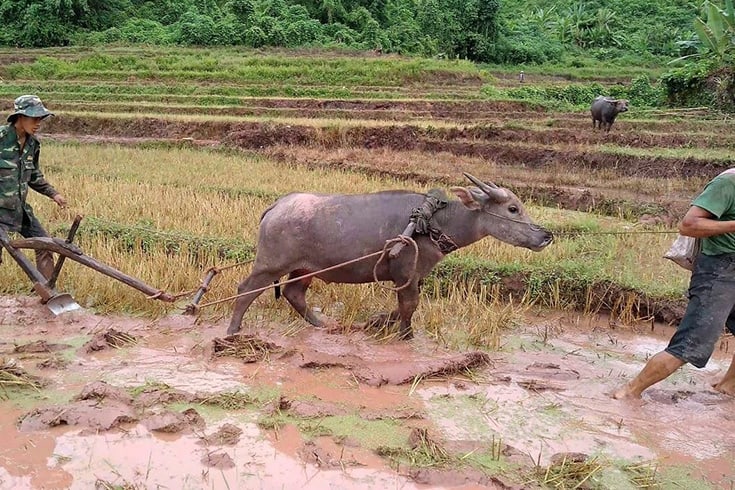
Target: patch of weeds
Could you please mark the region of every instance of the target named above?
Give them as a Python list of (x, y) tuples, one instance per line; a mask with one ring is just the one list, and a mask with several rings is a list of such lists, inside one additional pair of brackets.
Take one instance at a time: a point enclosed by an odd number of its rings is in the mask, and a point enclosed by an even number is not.
[(659, 472), (661, 483), (661, 488), (667, 489), (670, 488), (685, 488), (688, 490), (711, 490), (719, 487), (705, 481), (702, 477), (697, 477), (697, 472), (696, 468), (689, 466), (677, 466), (673, 467), (660, 468)]
[(158, 391), (164, 391), (162, 392), (172, 391), (174, 388), (167, 384), (156, 380), (147, 380), (144, 384), (134, 387), (128, 389), (128, 391), (132, 397), (136, 398), (140, 395), (145, 392)]
[(104, 333), (104, 338), (107, 343), (111, 346), (116, 348), (120, 348), (132, 345), (137, 343), (137, 338), (130, 334), (112, 329), (111, 329)]
[(335, 435), (331, 429), (324, 425), (324, 422), (328, 417), (321, 417), (323, 418), (300, 421), (298, 424), (299, 429), (304, 436), (309, 439), (325, 436), (330, 436)]
[(472, 467), (477, 468), (489, 474), (501, 474), (517, 475), (521, 473), (521, 468), (517, 465), (509, 464), (497, 451), (497, 449), (492, 449), (489, 451), (475, 451), (459, 456), (459, 460)]
[(637, 488), (660, 488), (660, 484), (661, 484), (658, 472), (658, 464), (654, 462), (647, 462), (624, 465), (622, 469), (628, 476), (629, 481)]
[(17, 359), (9, 359), (0, 359), (0, 389), (5, 391), (11, 388), (18, 389), (31, 389), (40, 392), (40, 389), (48, 383), (41, 378), (30, 374), (17, 365)]
[(379, 447), (403, 447), (407, 445), (409, 430), (393, 420), (365, 420), (356, 415), (344, 415), (326, 416), (319, 418), (302, 418), (293, 416), (284, 411), (277, 410), (259, 418), (257, 422), (260, 429), (278, 431), (286, 425), (295, 425), (306, 439), (327, 435), (332, 436), (338, 440), (351, 439), (368, 449), (375, 450)]
[(247, 392), (238, 390), (213, 394), (207, 397), (198, 399), (199, 404), (214, 406), (227, 410), (239, 410), (252, 407), (261, 407), (273, 402), (278, 399), (280, 395), (280, 391), (272, 387), (264, 386), (249, 389)]
[(393, 419), (365, 420), (356, 415), (338, 415), (325, 417), (320, 422), (320, 426), (336, 437), (349, 437), (359, 442), (362, 446), (373, 450), (380, 446), (404, 446), (408, 440), (409, 430)]
[(64, 455), (57, 454), (53, 454), (52, 457), (55, 461), (57, 465), (62, 465), (72, 461), (72, 458), (68, 456)]
[(597, 478), (609, 463), (604, 462), (596, 457), (579, 459), (565, 456), (559, 462), (553, 462), (546, 468), (537, 466), (534, 471), (534, 475), (529, 482), (533, 482), (553, 488), (562, 489), (593, 488), (597, 482)]
[(396, 447), (380, 446), (375, 450), (377, 454), (390, 460), (393, 466), (407, 465), (413, 467), (457, 467), (461, 465), (461, 461), (456, 457), (452, 455), (439, 443), (429, 436), (427, 429), (423, 428), (414, 428), (409, 437), (409, 443), (408, 447)]
[(81, 335), (62, 339), (61, 340), (62, 343), (70, 345), (72, 348), (77, 349), (81, 347), (90, 340), (91, 336), (87, 335)]
[(276, 412), (263, 416), (258, 419), (257, 424), (261, 429), (268, 430), (272, 430), (277, 432), (283, 427), (294, 422), (293, 418), (277, 410)]
[(250, 392), (234, 391), (229, 392), (223, 392), (211, 395), (205, 398), (202, 398), (198, 400), (200, 404), (215, 406), (227, 410), (240, 410), (257, 405), (258, 401)]
[(562, 419), (565, 414), (561, 407), (561, 405), (557, 403), (551, 403), (540, 407), (540, 411), (545, 415), (553, 419)]
[(65, 361), (70, 362), (74, 361), (77, 357), (77, 351), (91, 339), (92, 336), (84, 335), (67, 338), (60, 340), (65, 344), (72, 346), (59, 352), (58, 353), (59, 357)]
[(213, 347), (214, 357), (235, 357), (241, 359), (247, 363), (259, 362), (268, 358), (270, 352), (277, 352), (282, 349), (274, 343), (263, 340), (251, 335), (233, 335), (223, 338), (215, 338), (213, 342)]
[(15, 408), (26, 411), (31, 410), (41, 405), (51, 405), (68, 403), (73, 395), (64, 391), (52, 389), (32, 390), (15, 387), (5, 389), (0, 389), (0, 400), (8, 400)]
[(480, 394), (454, 396), (442, 395), (432, 397), (427, 404), (429, 413), (432, 419), (439, 421), (451, 421), (464, 439), (489, 440), (490, 435), (485, 417), (497, 411), (498, 407), (497, 403)]
[(202, 405), (198, 403), (176, 402), (165, 405), (167, 409), (181, 413), (188, 409), (194, 409), (203, 417), (208, 424), (215, 423), (227, 419), (235, 418), (244, 422), (252, 422), (252, 417), (243, 417), (243, 411), (236, 414), (214, 405)]
[(112, 483), (102, 479), (97, 479), (95, 483), (95, 490), (141, 490), (145, 488), (145, 487), (137, 484), (125, 481), (122, 483)]

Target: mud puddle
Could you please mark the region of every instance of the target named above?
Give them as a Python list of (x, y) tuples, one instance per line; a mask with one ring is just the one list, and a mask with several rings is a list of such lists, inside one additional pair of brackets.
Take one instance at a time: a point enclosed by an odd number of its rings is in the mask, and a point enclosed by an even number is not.
[[(655, 331), (614, 328), (604, 318), (575, 319), (560, 315), (527, 318), (526, 327), (505, 336), (501, 352), (481, 353), (449, 351), (420, 335), (411, 342), (378, 343), (360, 332), (333, 334), (308, 327), (286, 337), (282, 325), (264, 324), (250, 336), (270, 350), (252, 363), (218, 352), (215, 340), (224, 336), (225, 324), (194, 323), (190, 317), (172, 316), (155, 321), (81, 313), (65, 318), (46, 315), (41, 306), (23, 298), (1, 297), (0, 302), (0, 341), (10, 350), (17, 345), (31, 345), (17, 362), (31, 374), (42, 373), (51, 384), (37, 390), (9, 389), (1, 402), (0, 435), (7, 443), (0, 451), (0, 488), (94, 488), (95, 484), (183, 488), (544, 488), (543, 470), (572, 456), (595, 462), (600, 467), (593, 479), (600, 488), (635, 488), (633, 468), (650, 468), (650, 478), (661, 488), (728, 488), (735, 474), (735, 444), (728, 435), (735, 431), (734, 400), (709, 390), (709, 383), (726, 369), (735, 341), (725, 338), (706, 370), (686, 368), (633, 403), (612, 400), (608, 393), (631, 377), (652, 354), (663, 348), (672, 329), (656, 326)], [(39, 341), (60, 346), (53, 354), (69, 360), (64, 369), (35, 367), (49, 353)], [(111, 348), (90, 351), (83, 346), (112, 332), (112, 339), (136, 339)], [(363, 373), (377, 373), (377, 379), (395, 382), (370, 383)], [(18, 336), (17, 324), (29, 325)]]

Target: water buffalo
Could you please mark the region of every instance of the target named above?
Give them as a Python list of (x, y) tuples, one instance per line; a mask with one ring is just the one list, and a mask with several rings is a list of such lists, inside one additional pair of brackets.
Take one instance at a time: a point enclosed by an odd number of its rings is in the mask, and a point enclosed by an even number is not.
[[(405, 228), (413, 209), (421, 207), (427, 195), (408, 191), (388, 191), (359, 195), (327, 195), (295, 193), (282, 197), (264, 212), (261, 218), (256, 256), (252, 272), (238, 287), (238, 295), (263, 288), (287, 274), (290, 279), (321, 270), (383, 249), (385, 242), (398, 236)], [(532, 222), (518, 198), (510, 191), (465, 174), (476, 186), (451, 188), (459, 200), (451, 200), (431, 217), (430, 226), (444, 234), (453, 249), (467, 246), (489, 235), (513, 245), (539, 251), (552, 242), (552, 234)], [(382, 260), (375, 271), (378, 281), (392, 281), (398, 286), (408, 282), (408, 286), (397, 292), (398, 308), (387, 316), (386, 322), (400, 321), (400, 339), (412, 338), (411, 318), (418, 304), (420, 282), (450, 250), (442, 251), (435, 240), (426, 235), (414, 235), (419, 254), (413, 275), (414, 249), (408, 245), (395, 258)], [(327, 283), (374, 283), (374, 269), (378, 256), (315, 275)], [(322, 327), (324, 322), (306, 305), (306, 292), (311, 282), (312, 277), (284, 285), (283, 294), (294, 309), (313, 326)], [(244, 314), (260, 291), (237, 298), (227, 334), (236, 334), (240, 329)]]
[(619, 113), (628, 111), (628, 100), (622, 99), (614, 99), (601, 96), (597, 96), (594, 100), (591, 106), (591, 112), (593, 123), (593, 128), (603, 129), (608, 133), (611, 127)]

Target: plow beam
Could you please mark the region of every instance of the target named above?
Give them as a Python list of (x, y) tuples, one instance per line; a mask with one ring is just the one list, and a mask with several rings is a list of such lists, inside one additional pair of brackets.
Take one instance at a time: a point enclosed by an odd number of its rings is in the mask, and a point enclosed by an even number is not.
[(59, 238), (41, 237), (37, 238), (27, 238), (12, 240), (11, 245), (16, 248), (21, 249), (46, 250), (59, 254), (61, 256), (74, 261), (121, 282), (145, 294), (151, 299), (156, 299), (165, 302), (174, 302), (176, 298), (169, 294), (153, 287), (136, 278), (128, 275), (118, 270), (100, 262), (84, 254), (80, 248)]

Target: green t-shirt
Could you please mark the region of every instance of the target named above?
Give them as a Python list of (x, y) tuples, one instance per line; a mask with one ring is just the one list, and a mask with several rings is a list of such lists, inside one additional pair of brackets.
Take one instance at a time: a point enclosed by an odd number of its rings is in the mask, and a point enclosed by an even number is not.
[[(735, 221), (735, 169), (730, 169), (717, 176), (707, 185), (699, 196), (691, 204), (712, 213), (718, 221)], [(735, 233), (727, 233), (702, 239), (702, 253), (712, 256), (728, 253), (735, 253)]]

